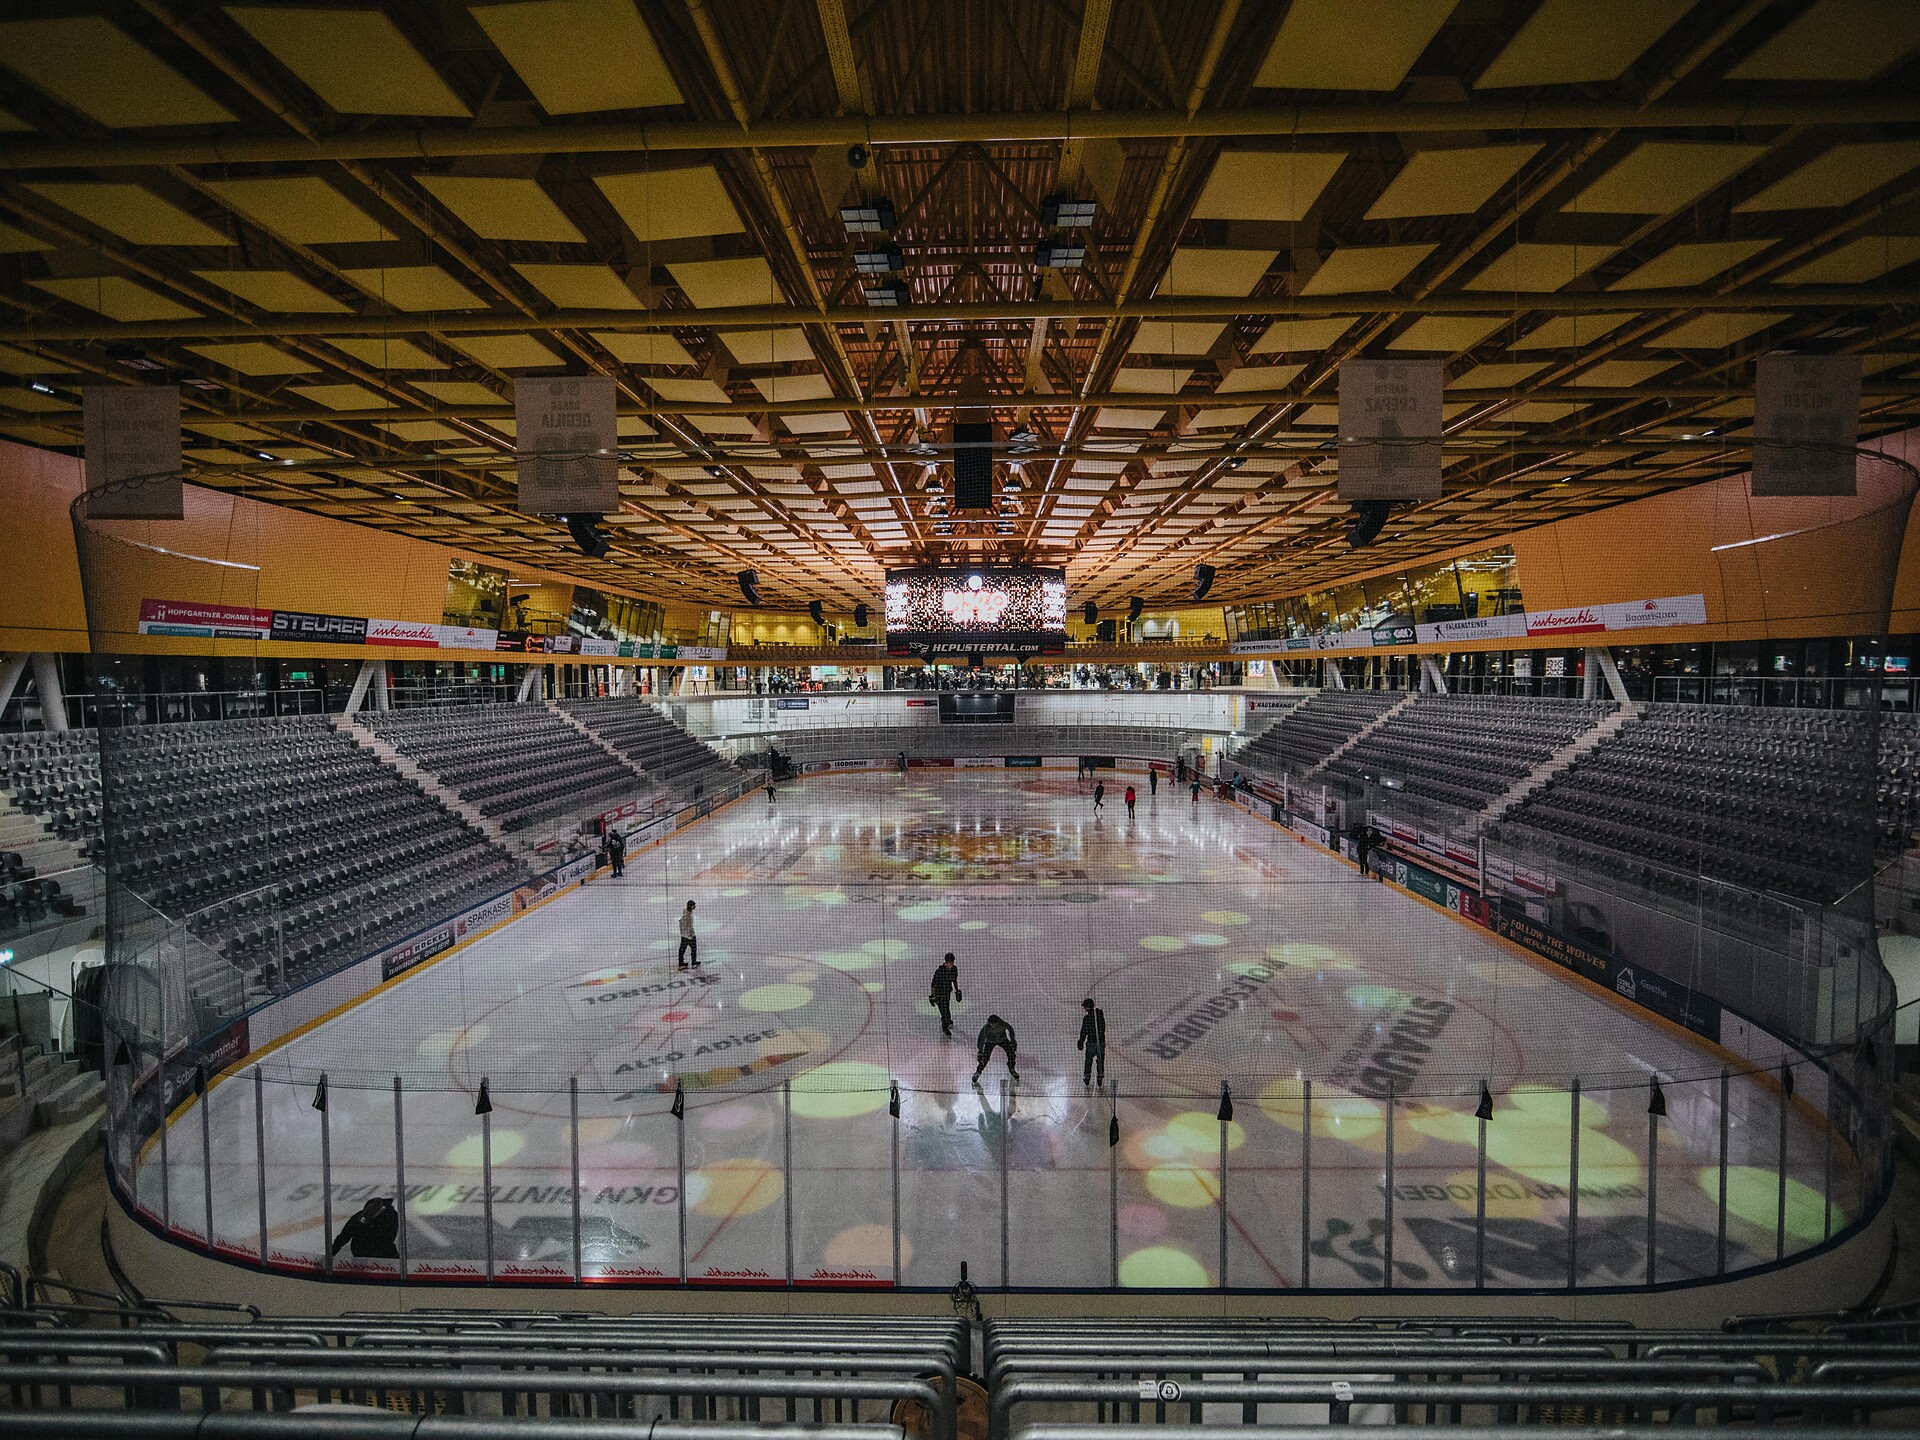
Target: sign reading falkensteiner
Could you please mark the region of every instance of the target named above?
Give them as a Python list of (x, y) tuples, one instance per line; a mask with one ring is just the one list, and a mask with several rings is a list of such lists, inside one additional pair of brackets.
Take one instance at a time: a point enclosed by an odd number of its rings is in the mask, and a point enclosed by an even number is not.
[(604, 514), (619, 510), (617, 426), (614, 381), (606, 377), (571, 377), (559, 379), (521, 379), (514, 382), (519, 509), (523, 514)]
[(1348, 650), (1411, 644), (1433, 644), (1599, 634), (1707, 624), (1708, 618), (1704, 595), (1680, 596), (1421, 624), (1410, 628), (1400, 624), (1385, 624), (1372, 630), (1336, 632), (1316, 636), (1233, 642), (1231, 649), (1234, 654), (1273, 654), (1305, 649)]

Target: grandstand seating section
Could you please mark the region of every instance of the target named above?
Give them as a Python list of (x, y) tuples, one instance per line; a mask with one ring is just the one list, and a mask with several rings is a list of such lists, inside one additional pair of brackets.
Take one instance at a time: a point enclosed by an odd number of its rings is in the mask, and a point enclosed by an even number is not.
[(509, 833), (528, 828), (547, 818), (611, 806), (653, 793), (648, 778), (635, 767), (620, 760), (543, 705), (506, 703), (456, 706), (363, 713), (357, 720)]
[(1384, 785), (1405, 793), (1470, 810), (1480, 809), (1616, 709), (1612, 702), (1423, 694), (1322, 769), (1326, 777)]
[(124, 797), (116, 785), (110, 798), (120, 876), (168, 917), (188, 919), (192, 933), (245, 977), (298, 978), (389, 943), (527, 877), (526, 868), (470, 825), (318, 716), (133, 727), (109, 733), (116, 763), (140, 780)]
[(738, 776), (733, 768), (711, 749), (695, 740), (652, 704), (619, 699), (561, 701), (562, 708), (674, 798), (686, 800), (697, 792), (711, 792)]
[(1362, 690), (1350, 691), (1326, 690), (1296, 708), (1266, 730), (1237, 754), (1236, 762), (1246, 767), (1299, 776), (1321, 763), (1389, 710), (1409, 697), (1403, 692)]
[(97, 849), (102, 805), (98, 743), (95, 733), (89, 729), (55, 733), (31, 732), (0, 735), (0, 789), (10, 793), (18, 809), (39, 819), (50, 833), (79, 847), (82, 854), (91, 857)]
[(1544, 837), (1557, 857), (1659, 889), (1667, 876), (1705, 875), (1738, 886), (1826, 902), (1859, 882), (1881, 833), (1873, 817), (1874, 779), (1865, 753), (1871, 717), (1855, 712), (1654, 704), (1535, 791), (1506, 816), (1500, 831), (1527, 844), (1530, 834)]
[(613, 1318), (583, 1310), (405, 1309), (279, 1319), (226, 1302), (56, 1303), (57, 1286), (27, 1277), (24, 1304), (0, 1311), (0, 1355), (11, 1383), (0, 1391), (0, 1433), (36, 1433), (19, 1412), (69, 1411), (49, 1433), (83, 1437), (194, 1435), (210, 1413), (224, 1416), (221, 1434), (281, 1434), (261, 1412), (322, 1404), (342, 1410), (298, 1435), (438, 1434), (431, 1417), (444, 1414), (467, 1440), (501, 1440), (563, 1422), (568, 1437), (652, 1433), (740, 1440), (773, 1433), (843, 1440), (882, 1440), (889, 1422), (930, 1440), (1040, 1440), (1051, 1435), (1111, 1434), (1117, 1440), (1197, 1425), (1416, 1424), (1487, 1433), (1653, 1435), (1659, 1427), (1711, 1425), (1722, 1435), (1810, 1427), (1823, 1436), (1863, 1426), (1911, 1435), (1920, 1375), (1912, 1309), (1727, 1322), (1715, 1330), (1469, 1314), (1337, 1322), (1311, 1317), (1238, 1319), (1145, 1315), (987, 1320), (976, 1340), (961, 1318), (790, 1313), (645, 1313)]

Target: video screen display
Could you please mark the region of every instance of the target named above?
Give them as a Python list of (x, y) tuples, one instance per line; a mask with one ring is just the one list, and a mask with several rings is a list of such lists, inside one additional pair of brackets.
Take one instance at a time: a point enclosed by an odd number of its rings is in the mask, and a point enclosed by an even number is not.
[(885, 625), (890, 655), (952, 655), (973, 653), (1042, 654), (1063, 652), (1065, 646), (1067, 601), (1064, 571), (1056, 567), (984, 567), (889, 570), (885, 588)]

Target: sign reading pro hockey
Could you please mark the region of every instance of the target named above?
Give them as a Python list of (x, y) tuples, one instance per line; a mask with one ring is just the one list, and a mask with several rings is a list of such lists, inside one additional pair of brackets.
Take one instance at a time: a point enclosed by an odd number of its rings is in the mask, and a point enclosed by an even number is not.
[(605, 514), (619, 510), (617, 435), (614, 381), (606, 377), (572, 377), (557, 379), (524, 379), (514, 382), (519, 511), (526, 514)]
[(1752, 494), (1758, 497), (1807, 496), (1851, 496), (1857, 493), (1856, 456), (1861, 388), (1861, 360), (1855, 355), (1767, 355), (1757, 359)]
[(1439, 499), (1442, 490), (1441, 449), (1443, 370), (1440, 360), (1353, 360), (1339, 365), (1339, 496), (1346, 501), (1417, 501)]

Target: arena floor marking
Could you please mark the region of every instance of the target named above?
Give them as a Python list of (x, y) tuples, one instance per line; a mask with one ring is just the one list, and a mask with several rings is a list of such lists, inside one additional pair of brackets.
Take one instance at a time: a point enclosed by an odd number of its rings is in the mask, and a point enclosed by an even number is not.
[[(1221, 803), (1143, 795), (1131, 821), (1115, 795), (1096, 816), (1086, 787), (1061, 772), (957, 769), (822, 777), (781, 790), (775, 806), (737, 805), (633, 858), (622, 881), (602, 877), (296, 1036), (266, 1058), (267, 1197), (274, 1263), (312, 1267), (321, 1249), (316, 1077), (328, 1073), (335, 1225), (371, 1195), (395, 1192), (391, 1077), (404, 1080), (409, 1267), (419, 1276), (472, 1277), (486, 1252), (476, 1089), (489, 1080), (496, 1276), (564, 1282), (572, 1277), (570, 1077), (579, 1079), (584, 1279), (679, 1282), (675, 1084), (685, 1097), (688, 1280), (697, 1284), (783, 1283), (788, 1203), (799, 1284), (951, 1286), (965, 1258), (977, 1283), (1000, 1284), (1001, 1157), (1005, 1156), (1010, 1283), (1038, 1287), (1105, 1286), (1115, 1226), (1124, 1285), (1218, 1284), (1220, 1085), (1234, 1093), (1226, 1174), (1229, 1284), (1279, 1290), (1300, 1281), (1301, 1079), (1313, 1079), (1312, 1278), (1317, 1286), (1366, 1287), (1385, 1281), (1384, 1080), (1395, 1081), (1393, 1259), (1396, 1286), (1467, 1287), (1476, 1234), (1477, 1098), (1484, 1077), (1496, 1098), (1488, 1133), (1487, 1280), (1491, 1286), (1564, 1286), (1571, 1076), (1582, 1076), (1580, 1284), (1638, 1284), (1645, 1270), (1648, 1075), (1664, 1078), (1656, 1238), (1662, 1280), (1710, 1275), (1716, 1258), (1719, 1056), (1465, 923)], [(1729, 1266), (1772, 1260), (1779, 1097), (1747, 1074), (1730, 1083)], [(224, 1086), (210, 1099), (216, 1239), (248, 1254), (260, 1244), (252, 1085)], [(1853, 1160), (1796, 1110), (1788, 1112), (1788, 1253), (1820, 1243), (1829, 1166), (1836, 1230), (1858, 1207)], [(205, 1223), (198, 1124), (176, 1129), (168, 1194), (175, 1227)], [(1022, 1080), (1002, 1102), (1000, 1055), (975, 1090), (973, 1033), (991, 1010), (1017, 1027)], [(1087, 1091), (1073, 1037), (1088, 993), (1107, 1013), (1109, 1093)], [(944, 949), (961, 957), (954, 1040), (942, 1040), (926, 983)], [(901, 1268), (894, 1273), (888, 1084), (901, 1086)], [(674, 921), (685, 898), (697, 899), (703, 968), (676, 970)], [(158, 1210), (157, 1159), (141, 1165), (142, 1207)], [(341, 1270), (391, 1273), (393, 1263), (342, 1258)], [(1122, 1143), (1110, 1155), (1106, 1131), (1116, 1093)], [(1109, 1213), (1109, 1163), (1119, 1166), (1120, 1204)]]

